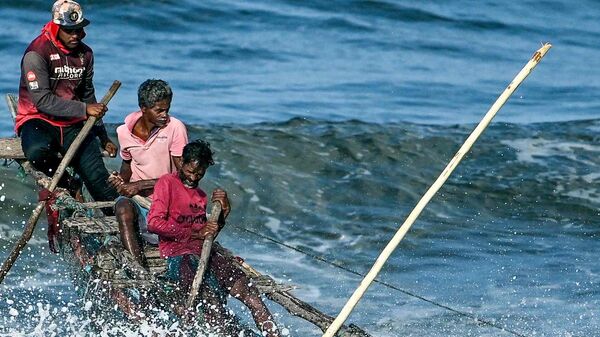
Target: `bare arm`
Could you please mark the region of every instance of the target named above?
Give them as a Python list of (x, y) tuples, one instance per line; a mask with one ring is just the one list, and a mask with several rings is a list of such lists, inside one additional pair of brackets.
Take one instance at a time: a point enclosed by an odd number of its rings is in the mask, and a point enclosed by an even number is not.
[(117, 191), (121, 195), (129, 197), (136, 195), (148, 196), (148, 195), (152, 194), (155, 185), (158, 179), (138, 180), (140, 181), (130, 182), (132, 174), (131, 165), (131, 161), (123, 160), (120, 171), (119, 173), (113, 172), (110, 176), (108, 181)]
[(171, 156), (173, 162), (176, 168), (176, 170), (179, 170), (181, 168), (183, 161), (182, 157), (181, 156), (175, 157), (177, 156)]
[(123, 160), (122, 163), (120, 170), (119, 175), (123, 180), (124, 183), (129, 183), (132, 174), (131, 165), (131, 160)]

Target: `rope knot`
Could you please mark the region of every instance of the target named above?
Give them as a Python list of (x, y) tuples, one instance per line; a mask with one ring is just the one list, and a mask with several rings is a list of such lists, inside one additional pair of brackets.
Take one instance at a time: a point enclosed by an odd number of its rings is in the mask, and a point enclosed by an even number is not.
[(45, 188), (38, 193), (38, 201), (46, 201), (45, 208), (48, 226), (47, 231), (48, 240), (49, 248), (53, 253), (58, 253), (57, 245), (58, 241), (58, 235), (60, 231), (59, 218), (60, 215), (58, 209), (54, 205), (57, 199), (57, 192), (51, 192), (49, 189)]

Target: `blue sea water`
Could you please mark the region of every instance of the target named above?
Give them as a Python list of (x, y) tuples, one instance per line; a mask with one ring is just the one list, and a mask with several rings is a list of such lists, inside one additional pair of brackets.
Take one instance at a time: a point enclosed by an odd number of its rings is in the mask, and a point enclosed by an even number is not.
[[(600, 328), (600, 267), (597, 262), (600, 195), (600, 98), (600, 3), (596, 1), (217, 1), (81, 0), (86, 15), (92, 21), (85, 41), (94, 49), (96, 94), (100, 98), (114, 80), (124, 82), (105, 119), (112, 131), (137, 104), (136, 87), (147, 78), (167, 79), (175, 93), (171, 113), (186, 123), (192, 138), (206, 137), (216, 149), (217, 165), (210, 169), (204, 188), (223, 187), (229, 191), (235, 209), (220, 241), (258, 268), (281, 281), (300, 285), (295, 294), (331, 315), (336, 315), (362, 279), (349, 271), (365, 274), (395, 231), (501, 92), (544, 41), (554, 44), (552, 49), (506, 105), (407, 234), (374, 284), (349, 319), (375, 336), (595, 336)], [(0, 336), (95, 335), (85, 314), (91, 305), (78, 298), (60, 258), (49, 254), (41, 227), (0, 288)], [(51, 1), (2, 0), (0, 10), (4, 25), (0, 33), (0, 93), (16, 92), (21, 54), (48, 19)], [(31, 184), (20, 181), (13, 166), (0, 168), (0, 258), (4, 259), (16, 241), (36, 199)], [(272, 305), (278, 321), (293, 336), (319, 336), (319, 331)], [(106, 324), (105, 335), (144, 335), (152, 328)], [(6, 113), (0, 121), (0, 137), (12, 136), (12, 122)], [(346, 271), (310, 257), (299, 250), (335, 263)], [(117, 168), (119, 160), (109, 160), (107, 166)]]

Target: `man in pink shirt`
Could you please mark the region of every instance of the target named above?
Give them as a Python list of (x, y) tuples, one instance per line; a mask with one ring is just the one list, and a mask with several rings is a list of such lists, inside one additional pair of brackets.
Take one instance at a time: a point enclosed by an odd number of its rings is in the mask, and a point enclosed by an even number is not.
[[(222, 212), (218, 222), (208, 222), (206, 217), (207, 195), (198, 185), (209, 166), (214, 164), (209, 142), (197, 140), (185, 146), (181, 166), (177, 172), (164, 175), (156, 182), (153, 201), (148, 217), (148, 230), (159, 235), (159, 248), (161, 256), (167, 259), (167, 278), (178, 283), (187, 296), (194, 278), (205, 237), (212, 235), (216, 236), (223, 226), (230, 211), (230, 205), (226, 192), (220, 189), (213, 191), (211, 200), (221, 202)], [(280, 335), (268, 309), (263, 302), (257, 290), (240, 270), (235, 268), (222, 256), (213, 252), (211, 255), (206, 280), (203, 284), (203, 299), (208, 300), (210, 305), (203, 305), (206, 323), (214, 327), (224, 327), (226, 336), (238, 336), (240, 332), (235, 330), (235, 325), (229, 324), (227, 310), (219, 303), (214, 302), (216, 295), (206, 284), (214, 280), (233, 297), (243, 302), (250, 310), (256, 324), (264, 337), (279, 337)]]
[(147, 242), (154, 245), (158, 244), (158, 236), (148, 233), (146, 218), (148, 210), (131, 198), (135, 195), (151, 197), (157, 180), (162, 175), (174, 172), (181, 166), (182, 151), (188, 140), (185, 125), (176, 118), (169, 116), (169, 111), (173, 95), (170, 86), (163, 80), (149, 79), (142, 83), (138, 90), (138, 100), (140, 111), (129, 114), (125, 119), (125, 123), (117, 128), (117, 134), (120, 146), (120, 154), (123, 160), (119, 173), (113, 172), (109, 179), (109, 183), (116, 188), (121, 197), (117, 198), (115, 209), (122, 242), (124, 246), (140, 264), (144, 265), (145, 261), (143, 251), (140, 244), (140, 236)]

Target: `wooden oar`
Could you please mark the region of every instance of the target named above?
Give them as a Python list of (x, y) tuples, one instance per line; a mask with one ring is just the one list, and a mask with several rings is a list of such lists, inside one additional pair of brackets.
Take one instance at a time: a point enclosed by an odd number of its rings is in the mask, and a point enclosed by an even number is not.
[(353, 309), (375, 278), (385, 263), (424, 208), (435, 194), (441, 187), (491, 121), (510, 96), (541, 60), (551, 47), (551, 44), (547, 43), (536, 51), (528, 63), (524, 66), (494, 103), (480, 122), (442, 172), (423, 196), (379, 256), (369, 272), (362, 281), (323, 336), (324, 337), (333, 337), (350, 314)]
[[(0, 270), (0, 285), (5, 277), (22, 251), (22, 250), (31, 238), (39, 218), (45, 207), (46, 201), (40, 201), (37, 205), (24, 228), (24, 232)], [(53, 177), (48, 189), (51, 193), (54, 191), (65, 170), (79, 148), (79, 147), (90, 131), (97, 119), (94, 117), (89, 117), (81, 130), (67, 151), (59, 165)], [(121, 85), (120, 81), (114, 81), (107, 93), (100, 102), (107, 105)]]
[[(212, 234), (204, 239), (202, 250), (199, 263), (186, 304), (187, 312), (191, 312), (192, 309), (202, 283), (210, 255), (214, 238)], [(221, 205), (218, 201), (213, 203), (209, 221), (213, 221), (217, 222), (220, 216), (221, 210)]]

